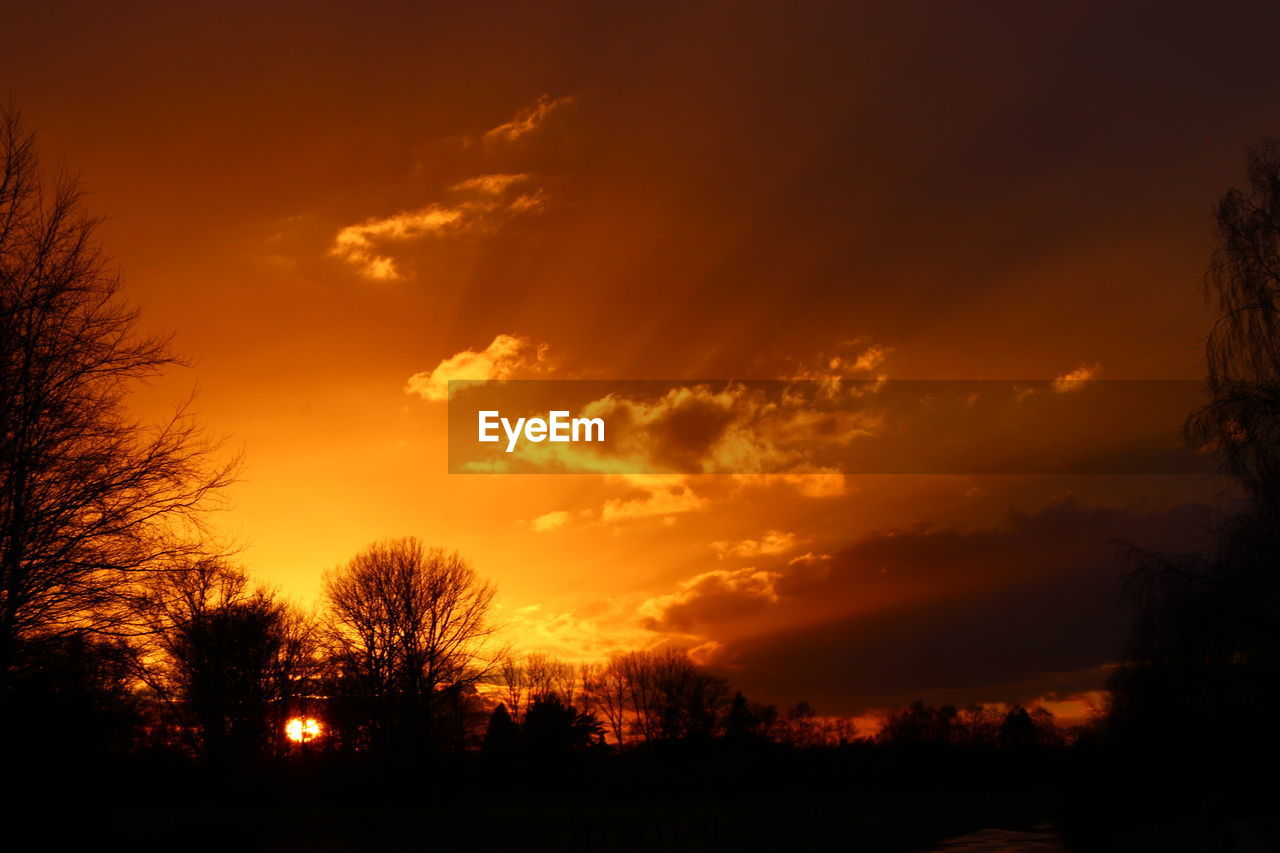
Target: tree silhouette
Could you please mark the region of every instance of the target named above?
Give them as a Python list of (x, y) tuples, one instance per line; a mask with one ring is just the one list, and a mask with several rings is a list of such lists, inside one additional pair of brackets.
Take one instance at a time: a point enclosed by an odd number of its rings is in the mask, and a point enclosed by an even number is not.
[(496, 668), (496, 676), (503, 700), (500, 706), (504, 715), (513, 723), (518, 722), (520, 716), (527, 703), (529, 687), (528, 682), (528, 671), (522, 659), (512, 653), (502, 655)]
[(820, 734), (815, 710), (808, 702), (802, 700), (786, 712), (782, 720), (783, 736), (786, 742), (794, 746), (802, 747), (814, 745), (818, 741)]
[(1184, 429), (1190, 443), (1219, 450), (1248, 500), (1244, 509), (1211, 524), (1212, 539), (1196, 552), (1172, 555), (1127, 549), (1133, 564), (1125, 590), (1134, 610), (1134, 624), (1122, 658), (1108, 680), (1109, 701), (1103, 734), (1126, 772), (1141, 777), (1137, 785), (1153, 793), (1154, 809), (1193, 795), (1199, 808), (1217, 800), (1274, 795), (1275, 785), (1259, 768), (1271, 766), (1280, 754), (1280, 735), (1264, 716), (1280, 702), (1280, 633), (1280, 577), (1275, 556), (1280, 552), (1280, 285), (1280, 143), (1268, 140), (1247, 151), (1248, 187), (1225, 192), (1216, 209), (1216, 244), (1206, 277), (1206, 292), (1220, 313), (1206, 341), (1208, 403), (1190, 415)]
[(1006, 713), (999, 732), (999, 743), (1006, 748), (1024, 748), (1035, 745), (1038, 741), (1038, 730), (1030, 713), (1022, 705), (1014, 705)]
[(521, 743), (521, 732), (504, 703), (499, 703), (491, 714), (488, 722), (483, 746), (486, 751), (495, 754), (508, 754), (518, 749)]
[(524, 741), (528, 749), (535, 753), (559, 753), (585, 748), (603, 742), (603, 725), (591, 714), (564, 703), (554, 694), (549, 694), (534, 701), (526, 712), (523, 727)]
[(919, 748), (923, 747), (938, 748), (954, 744), (957, 740), (957, 724), (959, 715), (955, 706), (947, 705), (937, 708), (927, 705), (922, 701), (917, 701), (908, 707), (895, 712), (888, 717), (877, 737), (878, 742), (902, 747)]
[(1217, 243), (1206, 278), (1206, 289), (1220, 315), (1208, 338), (1205, 351), (1211, 401), (1188, 419), (1185, 432), (1195, 445), (1214, 445), (1224, 452), (1231, 471), (1240, 478), (1258, 504), (1274, 511), (1280, 498), (1280, 306), (1276, 305), (1280, 292), (1280, 142), (1266, 139), (1259, 147), (1247, 149), (1249, 188), (1229, 190), (1218, 203), (1215, 220)]
[(5, 753), (28, 771), (36, 767), (63, 771), (107, 756), (127, 756), (143, 723), (146, 709), (136, 694), (131, 650), (117, 638), (100, 638), (85, 634), (66, 634), (54, 640), (46, 638), (35, 647), (22, 650), (14, 659), (19, 665), (11, 674), (10, 706), (6, 710), (7, 721), (19, 736)]
[(583, 672), (584, 690), (590, 698), (592, 706), (602, 715), (615, 744), (621, 746), (626, 740), (630, 716), (630, 668), (624, 655), (613, 655), (606, 663), (586, 666)]
[(145, 659), (140, 671), (178, 716), (180, 726), (199, 735), (188, 740), (206, 759), (215, 764), (260, 757), (281, 744), (286, 719), (316, 673), (314, 625), (264, 589), (251, 587), (246, 573), (215, 560), (201, 560), (189, 571), (164, 576), (153, 586), (146, 610), (151, 631), (140, 650)]
[(724, 735), (727, 740), (739, 743), (754, 739), (758, 734), (759, 722), (752, 712), (750, 704), (741, 691), (735, 691), (726, 714), (724, 724)]
[[(573, 703), (578, 690), (578, 669), (571, 664), (556, 659), (544, 653), (535, 652), (519, 656), (512, 654), (502, 654), (495, 669), (495, 676), (508, 713), (513, 721), (520, 723), (528, 706), (551, 695), (556, 695), (564, 702)], [(583, 673), (584, 681), (590, 682), (593, 673), (590, 669)]]
[(15, 656), (75, 634), (120, 632), (127, 626), (140, 579), (203, 550), (201, 512), (212, 495), (232, 478), (232, 464), (214, 465), (215, 450), (181, 407), (169, 420), (151, 429), (133, 421), (124, 404), (131, 387), (177, 362), (163, 340), (137, 336), (136, 315), (117, 300), (119, 281), (94, 243), (95, 220), (82, 211), (80, 190), (72, 178), (47, 179), (38, 164), (33, 135), (25, 131), (15, 108), (0, 114), (0, 693), (10, 689), (12, 672), (24, 665)]
[(494, 590), (490, 583), (480, 580), (470, 565), (457, 554), (425, 548), (419, 540), (411, 537), (375, 543), (325, 578), (324, 588), (329, 610), (329, 636), (338, 673), (338, 690), (364, 708), (359, 714), (366, 739), (374, 746), (389, 746), (393, 741), (418, 746), (430, 743), (435, 723), (496, 665), (485, 653), (494, 628), (489, 619)]
[(591, 707), (599, 711), (617, 743), (622, 744), (634, 739), (644, 742), (708, 739), (720, 733), (729, 703), (729, 686), (725, 680), (711, 674), (693, 660), (686, 649), (664, 648), (650, 651), (635, 651), (614, 655), (604, 665), (586, 668), (583, 673), (585, 696)]

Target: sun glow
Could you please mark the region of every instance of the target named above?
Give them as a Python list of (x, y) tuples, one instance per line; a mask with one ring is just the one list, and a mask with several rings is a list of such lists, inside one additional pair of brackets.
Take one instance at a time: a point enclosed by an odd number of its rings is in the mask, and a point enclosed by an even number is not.
[(309, 717), (292, 717), (286, 723), (285, 730), (287, 738), (292, 742), (299, 743), (305, 743), (314, 740), (322, 734), (322, 727), (317, 719)]

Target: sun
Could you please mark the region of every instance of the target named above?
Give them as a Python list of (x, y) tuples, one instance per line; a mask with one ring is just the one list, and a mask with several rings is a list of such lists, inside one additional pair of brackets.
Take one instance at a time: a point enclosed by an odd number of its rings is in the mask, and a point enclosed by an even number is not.
[(317, 719), (310, 717), (293, 717), (286, 722), (285, 731), (287, 738), (291, 741), (297, 743), (306, 743), (318, 738), (322, 732), (322, 727)]

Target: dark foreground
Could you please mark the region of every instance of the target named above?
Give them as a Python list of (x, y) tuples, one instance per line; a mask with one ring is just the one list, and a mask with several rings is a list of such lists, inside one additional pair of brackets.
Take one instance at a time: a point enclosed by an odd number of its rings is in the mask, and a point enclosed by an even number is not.
[(7, 833), (49, 840), (48, 848), (98, 848), (112, 841), (137, 849), (252, 850), (630, 851), (805, 850), (899, 851), (1160, 851), (1196, 853), (1280, 850), (1278, 824), (1268, 801), (1210, 802), (1198, 786), (1160, 787), (1157, 780), (1065, 750), (1012, 755), (924, 756), (882, 749), (804, 752), (769, 749), (761, 752), (546, 756), (499, 760), (480, 754), (445, 757), (408, 767), (318, 754), (231, 772), (165, 762), (90, 767), (48, 766), (28, 770), (28, 785), (8, 801)]

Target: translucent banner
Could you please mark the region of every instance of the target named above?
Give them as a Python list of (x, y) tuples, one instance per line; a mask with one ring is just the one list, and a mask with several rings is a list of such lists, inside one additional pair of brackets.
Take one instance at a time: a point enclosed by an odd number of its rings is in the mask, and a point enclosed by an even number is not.
[(1179, 431), (1186, 416), (1203, 402), (1203, 383), (1177, 380), (814, 380), (678, 381), (654, 380), (540, 380), (452, 381), (449, 385), (449, 472), (458, 473), (773, 474), (1196, 474), (1217, 470), (1217, 454), (1186, 446)]

